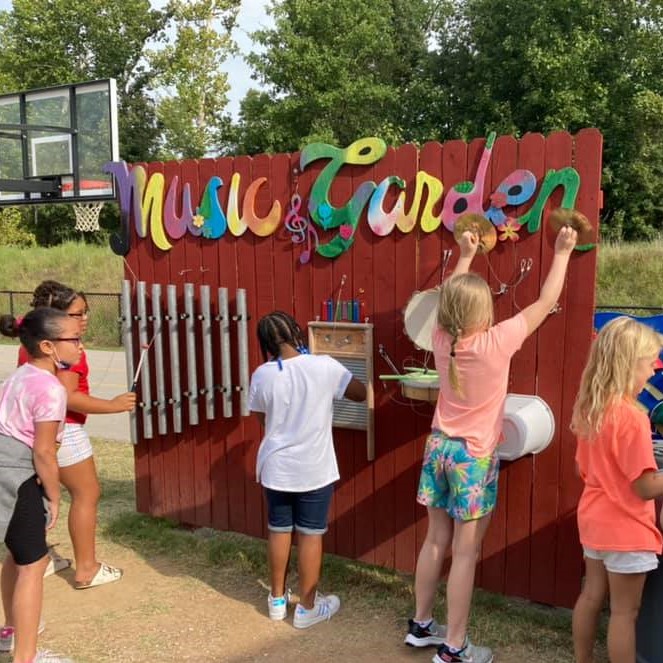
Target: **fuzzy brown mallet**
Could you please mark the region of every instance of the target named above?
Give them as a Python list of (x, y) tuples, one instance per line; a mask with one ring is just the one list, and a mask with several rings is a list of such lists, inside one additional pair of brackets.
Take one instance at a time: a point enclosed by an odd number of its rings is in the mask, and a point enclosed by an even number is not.
[(548, 218), (548, 224), (556, 235), (562, 227), (568, 226), (574, 229), (578, 234), (577, 245), (588, 244), (594, 242), (594, 229), (586, 216), (577, 210), (564, 208), (557, 208), (551, 212)]
[(493, 224), (480, 214), (472, 213), (467, 213), (458, 217), (454, 227), (454, 239), (459, 243), (464, 231), (469, 231), (479, 236), (479, 243), (477, 252), (484, 253), (488, 253), (495, 247), (497, 240), (497, 233)]

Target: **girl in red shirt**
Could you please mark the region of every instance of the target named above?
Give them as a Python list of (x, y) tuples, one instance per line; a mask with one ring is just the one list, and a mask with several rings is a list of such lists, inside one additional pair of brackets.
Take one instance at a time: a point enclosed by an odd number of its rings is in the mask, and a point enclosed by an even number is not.
[(577, 512), (580, 541), (583, 547), (586, 570), (585, 582), (573, 612), (573, 637), (576, 663), (591, 663), (599, 618), (606, 596), (610, 594), (610, 616), (608, 630), (608, 655), (611, 663), (636, 663), (635, 629), (646, 573), (656, 568), (663, 546), (663, 538), (656, 525), (654, 498), (663, 495), (663, 475), (657, 472), (648, 417), (637, 405), (636, 398), (654, 372), (663, 343), (662, 337), (651, 328), (627, 317), (619, 317), (604, 326), (593, 343), (573, 411), (571, 427), (578, 437), (576, 463), (584, 485)]
[[(58, 371), (57, 377), (67, 390), (67, 413), (62, 443), (57, 456), (61, 483), (66, 487), (71, 497), (68, 525), (73, 546), (76, 565), (75, 574), (75, 589), (83, 589), (109, 583), (121, 579), (122, 570), (96, 560), (95, 538), (98, 502), (100, 497), (100, 488), (90, 440), (83, 426), (88, 414), (108, 414), (129, 411), (135, 407), (136, 395), (132, 392), (121, 394), (110, 400), (94, 397), (89, 392), (88, 378), (89, 370), (84, 350), (78, 363), (69, 365)], [(48, 307), (61, 310), (78, 323), (80, 336), (84, 336), (88, 321), (88, 305), (84, 295), (58, 282), (49, 280), (43, 282), (35, 289), (31, 306), (36, 307)], [(30, 358), (23, 349), (19, 356), (19, 363), (23, 363)]]

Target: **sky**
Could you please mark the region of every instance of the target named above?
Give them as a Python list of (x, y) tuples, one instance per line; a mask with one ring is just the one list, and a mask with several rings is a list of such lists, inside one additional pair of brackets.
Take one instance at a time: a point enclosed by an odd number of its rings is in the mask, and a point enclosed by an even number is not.
[[(253, 47), (250, 33), (263, 27), (268, 27), (273, 24), (270, 17), (266, 14), (265, 8), (268, 0), (242, 0), (238, 18), (238, 24), (233, 34), (242, 55), (249, 53)], [(240, 102), (250, 87), (259, 87), (258, 83), (250, 78), (250, 69), (241, 56), (229, 59), (222, 68), (228, 73), (230, 87), (228, 111), (236, 118)], [(11, 8), (12, 0), (0, 0), (0, 10), (6, 10)], [(165, 4), (165, 0), (151, 0), (151, 4), (156, 7), (160, 7)]]
[[(272, 17), (267, 15), (265, 9), (267, 0), (243, 0), (238, 17), (238, 25), (233, 35), (242, 54), (248, 54), (255, 47), (249, 35), (255, 30), (273, 26)], [(235, 118), (239, 110), (239, 103), (250, 87), (257, 88), (260, 84), (250, 78), (251, 70), (241, 57), (234, 57), (225, 63), (224, 70), (228, 73), (230, 86), (229, 103), (228, 110)]]

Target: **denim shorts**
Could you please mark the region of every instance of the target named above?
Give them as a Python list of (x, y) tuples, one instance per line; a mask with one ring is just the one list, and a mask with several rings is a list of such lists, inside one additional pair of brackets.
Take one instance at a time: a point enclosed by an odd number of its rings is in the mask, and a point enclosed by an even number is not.
[(321, 488), (304, 492), (288, 492), (264, 488), (266, 498), (268, 506), (268, 531), (279, 533), (292, 532), (294, 528), (299, 533), (307, 535), (323, 535), (327, 530), (328, 513), (333, 491), (333, 483)]
[(464, 439), (451, 437), (440, 431), (434, 430), (428, 437), (426, 444), (418, 491), (417, 500), (423, 506), (445, 509), (453, 519), (464, 521), (476, 520), (492, 512), (496, 505), (499, 470), (499, 461), (496, 450), (492, 455), (485, 457), (475, 457), (470, 454)]

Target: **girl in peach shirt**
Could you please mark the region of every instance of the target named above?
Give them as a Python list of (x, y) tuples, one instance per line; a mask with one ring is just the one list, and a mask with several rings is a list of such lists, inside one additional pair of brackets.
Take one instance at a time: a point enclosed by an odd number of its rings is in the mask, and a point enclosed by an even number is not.
[[(451, 277), (441, 285), (438, 312), (438, 326), (433, 335), (435, 365), (441, 377), (438, 402), (425, 449), (417, 501), (428, 508), (428, 531), (418, 558), (415, 577), (416, 616), (409, 620), (405, 643), (414, 647), (439, 646), (433, 663), (491, 663), (494, 655), (489, 647), (477, 646), (469, 641), (467, 633), (477, 557), (496, 502), (499, 468), (496, 450), (499, 440), (511, 358), (527, 337), (544, 322), (561, 293), (570, 257), (577, 241), (577, 232), (565, 226), (556, 237), (554, 258), (538, 299), (511, 318), (493, 326), (493, 302), (489, 286), (479, 275), (467, 273), (477, 249), (479, 237), (465, 231), (460, 241), (461, 256)], [(447, 627), (438, 624), (431, 615), (446, 549), (450, 546), (453, 554), (447, 586)]]
[(581, 382), (573, 413), (571, 427), (578, 437), (576, 460), (579, 473), (585, 485), (579, 502), (577, 514), (580, 540), (584, 551), (586, 574), (584, 585), (573, 612), (573, 636), (576, 663), (591, 663), (599, 616), (608, 592), (610, 596), (610, 616), (608, 628), (608, 655), (611, 663), (636, 663), (635, 626), (647, 571), (656, 569), (663, 544), (663, 539), (656, 525), (654, 498), (663, 494), (663, 475), (657, 472), (648, 417), (636, 404), (636, 397), (653, 373), (663, 343), (662, 337), (649, 327), (627, 317), (619, 317), (607, 324), (595, 339)]

